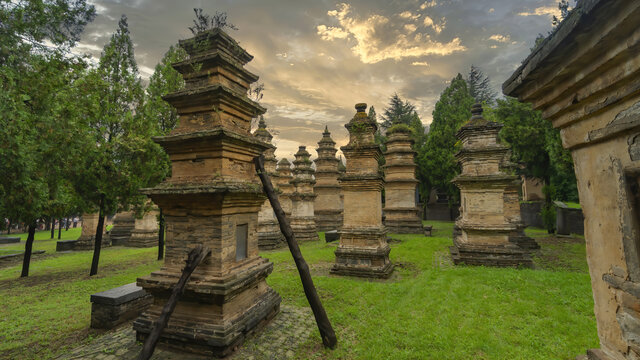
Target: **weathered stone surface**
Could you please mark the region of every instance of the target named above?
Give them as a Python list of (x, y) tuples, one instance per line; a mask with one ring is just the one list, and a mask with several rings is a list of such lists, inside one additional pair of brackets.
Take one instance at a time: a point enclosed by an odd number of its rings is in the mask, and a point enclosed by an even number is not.
[(316, 166), (314, 192), (316, 196), (314, 203), (314, 213), (318, 231), (338, 230), (342, 225), (342, 205), (341, 188), (338, 181), (340, 173), (339, 168), (339, 161), (335, 155), (337, 151), (333, 140), (327, 126), (326, 126), (322, 138), (318, 143), (317, 153), (319, 157), (314, 161)]
[(384, 223), (389, 233), (400, 233), (423, 234), (423, 229), (421, 220), (419, 216), (420, 210), (416, 205), (416, 187), (418, 182), (415, 177), (416, 166), (414, 162), (415, 152), (412, 148), (413, 141), (410, 136), (410, 130), (405, 128), (392, 126), (387, 133), (388, 139), (386, 143), (385, 163), (385, 205), (384, 209), (385, 217)]
[(574, 163), (580, 200), (585, 219), (584, 225), (587, 257), (593, 293), (595, 314), (601, 350), (589, 350), (589, 359), (638, 359), (633, 338), (638, 338), (640, 333), (628, 325), (624, 302), (631, 296), (636, 307), (640, 302), (640, 294), (630, 294), (631, 286), (615, 287), (605, 280), (607, 276), (619, 273), (632, 284), (640, 285), (640, 217), (638, 176), (640, 172), (637, 154), (637, 137), (640, 132), (640, 32), (637, 20), (640, 16), (640, 1), (581, 0), (553, 34), (534, 51), (502, 86), (505, 94), (533, 104), (559, 130), (564, 147), (570, 149)]
[(314, 171), (311, 165), (310, 155), (304, 146), (300, 146), (298, 151), (295, 155), (293, 174), (294, 172), (294, 178), (289, 182), (296, 188), (290, 196), (292, 203), (291, 227), (298, 242), (319, 240), (314, 214), (314, 200), (316, 196), (313, 189), (315, 182), (313, 175)]
[(153, 247), (158, 245), (159, 228), (158, 221), (158, 217), (159, 211), (156, 206), (149, 210), (150, 211), (145, 212), (142, 218), (135, 218), (134, 223), (134, 227), (130, 235), (129, 239), (124, 242), (124, 245), (130, 247)]
[(378, 170), (378, 159), (381, 155), (380, 147), (374, 143), (374, 134), (377, 128), (375, 120), (369, 118), (366, 113), (366, 104), (356, 104), (357, 113), (351, 121), (345, 125), (350, 135), (349, 143), (341, 148), (347, 160), (347, 167), (346, 172), (340, 179), (344, 197), (343, 226), (340, 232), (340, 244), (335, 252), (336, 262), (331, 269), (332, 274), (363, 277), (386, 278), (390, 276), (393, 270), (393, 265), (389, 259), (390, 248), (387, 242), (386, 230), (382, 222), (381, 190), (384, 184), (384, 180)]
[(325, 232), (325, 241), (327, 242), (331, 242), (336, 241), (340, 239), (340, 235), (338, 231), (339, 230), (331, 230)]
[(109, 234), (110, 239), (113, 246), (121, 245), (125, 245), (128, 241), (131, 236), (131, 232), (135, 227), (135, 215), (133, 211), (124, 211), (116, 214), (113, 222), (113, 226)]
[(0, 237), (0, 244), (19, 243), (20, 241), (20, 237), (13, 237), (3, 236), (5, 237)]
[[(82, 229), (81, 236), (79, 237), (74, 245), (74, 250), (93, 250), (95, 247), (95, 239), (96, 231), (98, 223), (98, 218), (99, 214), (95, 213), (89, 214), (86, 213), (82, 215)], [(103, 235), (101, 243), (101, 247), (107, 247), (111, 246), (111, 241), (109, 237), (104, 235), (104, 231), (106, 231), (106, 222), (103, 228)]]
[[(272, 207), (268, 199), (265, 199), (258, 215), (258, 243), (259, 249), (264, 250), (279, 248), (286, 245), (284, 238), (280, 230), (278, 222)], [(277, 191), (278, 176), (277, 169), (277, 161), (275, 155), (276, 147), (270, 147), (263, 152), (265, 170), (270, 177)], [(267, 127), (263, 117), (260, 117), (258, 128), (254, 133), (255, 137), (266, 143), (271, 144), (273, 137), (266, 128)]]
[(280, 296), (266, 284), (265, 278), (272, 272), (273, 264), (258, 255), (258, 213), (265, 199), (251, 160), (272, 146), (250, 134), (250, 120), (266, 110), (247, 97), (249, 86), (259, 78), (242, 67), (253, 58), (220, 28), (204, 31), (179, 43), (191, 55), (188, 60), (174, 65), (186, 81), (186, 90), (167, 95), (165, 99), (176, 108), (180, 117), (179, 125), (167, 136), (153, 138), (168, 152), (172, 165), (171, 176), (155, 188), (142, 190), (163, 210), (166, 223), (166, 252), (164, 264), (160, 270), (138, 279), (137, 283), (153, 296), (153, 304), (133, 322), (139, 341), (146, 338), (179, 277), (189, 250), (198, 245), (206, 246), (212, 251), (193, 273), (161, 337), (160, 342), (180, 350), (224, 357), (242, 343), (246, 336), (268, 322), (279, 310)]
[(556, 202), (556, 233), (559, 235), (566, 235), (575, 234), (584, 235), (584, 216), (581, 209), (568, 208), (564, 203)]
[(537, 201), (535, 202), (521, 202), (520, 204), (521, 214), (522, 220), (525, 226), (529, 226), (543, 228), (544, 225), (541, 214), (544, 202)]
[(454, 235), (454, 245), (451, 249), (451, 254), (455, 264), (498, 266), (532, 266), (532, 261), (527, 250), (539, 247), (534, 240), (524, 235), (524, 226), (521, 220), (518, 192), (519, 178), (504, 171), (505, 167), (511, 165), (504, 161), (508, 152), (507, 147), (498, 142), (498, 133), (503, 125), (485, 120), (482, 116), (482, 108), (480, 104), (475, 104), (472, 109), (473, 118), (458, 131), (457, 137), (462, 143), (462, 149), (455, 155), (462, 167), (462, 172), (451, 181), (460, 188), (461, 205), (461, 215), (456, 221), (457, 231)]
[(76, 244), (77, 240), (60, 240), (62, 241), (57, 241), (56, 246), (56, 252), (66, 251), (70, 251), (75, 249)]
[(153, 297), (135, 284), (133, 283), (91, 295), (92, 310), (91, 315), (91, 328), (110, 329), (118, 325), (136, 317), (143, 311), (147, 309), (153, 302)]

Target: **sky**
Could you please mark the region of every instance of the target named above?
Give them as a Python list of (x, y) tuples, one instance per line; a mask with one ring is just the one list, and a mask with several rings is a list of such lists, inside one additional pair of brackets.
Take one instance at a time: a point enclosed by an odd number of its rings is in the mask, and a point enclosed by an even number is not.
[(374, 106), (380, 116), (394, 93), (414, 104), (425, 126), (432, 121), (432, 111), (441, 93), (459, 72), (466, 77), (472, 64), (480, 68), (490, 79), (495, 90), (500, 94), (501, 85), (528, 55), (538, 33), (546, 34), (551, 28), (551, 17), (559, 13), (556, 0), (355, 0), (351, 1), (297, 0), (88, 0), (96, 7), (97, 18), (87, 26), (80, 42), (74, 50), (97, 58), (115, 30), (122, 13), (127, 16), (140, 76), (147, 80), (165, 52), (179, 40), (191, 37), (190, 27), (194, 18), (193, 8), (202, 8), (205, 13), (227, 12), (228, 21), (239, 29), (226, 31), (255, 58), (245, 67), (259, 76), (265, 88), (261, 104), (268, 110), (264, 117), (273, 135), (277, 158), (287, 157), (290, 161), (300, 145), (306, 145), (313, 158), (324, 127), (328, 126), (338, 147), (347, 144), (348, 134), (344, 126), (355, 114), (355, 103), (364, 102)]

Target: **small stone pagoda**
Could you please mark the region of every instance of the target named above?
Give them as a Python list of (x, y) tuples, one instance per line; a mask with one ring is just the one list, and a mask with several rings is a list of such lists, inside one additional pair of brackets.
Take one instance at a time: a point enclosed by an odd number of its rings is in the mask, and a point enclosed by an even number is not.
[[(264, 250), (279, 248), (285, 245), (284, 238), (280, 230), (279, 225), (272, 207), (268, 199), (265, 199), (258, 216), (258, 241), (259, 249)], [(270, 177), (273, 184), (277, 184), (277, 179), (278, 175), (276, 170), (277, 162), (275, 155), (275, 147), (270, 147), (263, 153), (264, 159), (264, 166), (265, 170)], [(254, 136), (263, 142), (271, 144), (273, 137), (266, 128), (266, 124), (262, 115), (259, 120), (258, 129), (254, 132)]]
[(454, 263), (459, 264), (495, 266), (532, 266), (532, 261), (526, 248), (538, 247), (534, 240), (523, 235), (524, 226), (521, 220), (518, 195), (519, 177), (505, 172), (505, 168), (510, 164), (505, 160), (510, 148), (499, 143), (498, 134), (503, 125), (498, 123), (485, 120), (482, 115), (482, 106), (476, 103), (472, 108), (472, 118), (457, 132), (457, 138), (462, 142), (462, 149), (455, 155), (462, 168), (462, 173), (451, 181), (460, 189), (461, 203), (461, 214), (456, 221), (453, 240), (454, 246), (450, 249)]
[[(95, 247), (95, 237), (97, 229), (99, 218), (99, 213), (86, 213), (82, 215), (82, 227), (81, 236), (77, 240), (73, 247), (73, 250), (93, 250)], [(101, 247), (106, 247), (111, 246), (111, 241), (109, 237), (104, 235), (106, 227), (106, 222), (103, 228), (103, 235), (101, 243)]]
[(134, 247), (152, 247), (158, 245), (158, 238), (159, 234), (158, 219), (159, 210), (155, 206), (150, 210), (146, 212), (141, 218), (135, 218), (134, 230), (133, 228), (130, 238), (125, 242), (125, 246)]
[(292, 213), (292, 205), (291, 196), (295, 190), (295, 186), (290, 182), (293, 178), (291, 164), (286, 158), (284, 158), (278, 162), (277, 167), (277, 172), (278, 176), (275, 180), (276, 182), (275, 186), (279, 189), (280, 193), (278, 196), (281, 206), (286, 215), (290, 218)]
[(356, 107), (357, 112), (351, 121), (345, 125), (349, 133), (349, 143), (341, 148), (347, 160), (347, 166), (346, 173), (340, 179), (344, 197), (343, 224), (340, 234), (340, 243), (335, 253), (336, 261), (331, 270), (331, 274), (378, 278), (386, 278), (390, 276), (393, 270), (393, 266), (389, 259), (390, 248), (386, 240), (386, 231), (382, 221), (382, 215), (381, 192), (384, 185), (384, 180), (378, 169), (378, 160), (382, 154), (379, 145), (375, 144), (374, 135), (377, 129), (376, 121), (368, 117), (366, 110), (367, 104), (359, 103)]
[(385, 169), (385, 205), (384, 209), (385, 217), (385, 225), (389, 233), (404, 233), (419, 234), (423, 233), (422, 222), (419, 215), (420, 210), (416, 205), (416, 189), (418, 182), (415, 176), (416, 167), (414, 159), (416, 153), (412, 148), (414, 140), (410, 137), (411, 131), (407, 126), (396, 124), (387, 130), (387, 137), (385, 157), (386, 162)]
[(217, 356), (226, 356), (242, 343), (247, 334), (259, 328), (279, 311), (281, 297), (264, 281), (273, 269), (273, 264), (258, 255), (258, 213), (265, 199), (251, 160), (272, 146), (255, 138), (250, 132), (251, 119), (265, 112), (264, 108), (247, 97), (249, 86), (259, 78), (243, 67), (253, 58), (219, 27), (199, 33), (194, 37), (178, 43), (189, 55), (189, 59), (172, 65), (182, 75), (186, 83), (186, 89), (168, 95), (163, 98), (177, 110), (180, 117), (179, 126), (167, 136), (153, 138), (168, 152), (172, 167), (171, 177), (156, 187), (142, 190), (163, 210), (166, 223), (166, 256), (161, 269), (138, 279), (137, 284), (154, 297), (153, 305), (136, 319), (133, 325), (140, 342), (147, 337), (180, 276), (189, 251), (197, 245), (207, 246), (212, 251), (195, 270), (159, 341), (181, 350)]
[(314, 193), (313, 188), (315, 181), (313, 176), (314, 170), (311, 165), (310, 155), (305, 146), (300, 146), (298, 151), (295, 155), (294, 166), (293, 172), (294, 176), (290, 183), (295, 187), (294, 191), (290, 196), (292, 203), (291, 227), (295, 235), (297, 241), (300, 242), (319, 240), (314, 214), (314, 200), (316, 196)]
[(336, 142), (332, 140), (331, 135), (326, 125), (322, 138), (318, 143), (317, 153), (319, 157), (314, 161), (316, 166), (314, 192), (316, 196), (314, 203), (314, 211), (316, 223), (319, 231), (325, 231), (336, 230), (340, 228), (342, 223), (342, 203), (340, 198), (341, 190), (338, 180), (340, 173), (338, 169), (339, 161), (335, 155), (337, 151), (335, 147)]
[(113, 222), (113, 226), (110, 231), (109, 235), (112, 245), (125, 245), (128, 241), (131, 236), (131, 233), (135, 226), (135, 215), (133, 211), (123, 211), (117, 213), (114, 218)]

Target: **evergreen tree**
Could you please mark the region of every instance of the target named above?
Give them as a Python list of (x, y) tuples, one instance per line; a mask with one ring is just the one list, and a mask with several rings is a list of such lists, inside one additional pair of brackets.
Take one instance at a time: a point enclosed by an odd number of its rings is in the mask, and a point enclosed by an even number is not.
[(490, 80), (477, 66), (471, 65), (467, 81), (470, 95), (478, 102), (488, 104), (493, 104), (495, 100), (496, 93), (491, 86)]
[(470, 96), (467, 83), (460, 73), (451, 82), (449, 86), (444, 90), (435, 106), (433, 113), (433, 119), (425, 144), (418, 154), (418, 174), (421, 184), (423, 193), (427, 194), (434, 188), (448, 195), (450, 203), (456, 203), (459, 198), (459, 190), (450, 182), (459, 172), (459, 167), (454, 155), (459, 149), (456, 137), (456, 133), (459, 129), (471, 116), (470, 110), (475, 100)]
[(385, 108), (382, 116), (381, 117), (382, 121), (380, 125), (384, 131), (396, 123), (409, 125), (415, 112), (415, 106), (408, 101), (403, 101), (396, 92), (389, 100), (389, 105)]

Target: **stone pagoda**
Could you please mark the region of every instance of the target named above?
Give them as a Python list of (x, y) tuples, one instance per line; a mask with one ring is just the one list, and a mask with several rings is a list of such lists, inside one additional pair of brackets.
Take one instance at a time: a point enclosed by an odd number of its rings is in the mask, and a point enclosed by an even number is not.
[(109, 237), (111, 241), (112, 245), (125, 245), (128, 241), (131, 236), (131, 233), (135, 226), (135, 215), (133, 211), (123, 211), (117, 213), (114, 218), (113, 222), (113, 226), (109, 233)]
[(450, 249), (454, 264), (498, 266), (532, 266), (532, 261), (526, 248), (536, 248), (537, 243), (523, 234), (524, 226), (521, 220), (518, 195), (519, 177), (506, 172), (504, 168), (510, 165), (505, 159), (509, 151), (507, 146), (500, 144), (498, 136), (502, 124), (485, 120), (482, 115), (482, 106), (476, 103), (472, 108), (472, 118), (457, 132), (457, 138), (462, 142), (462, 149), (455, 155), (463, 171), (451, 181), (460, 189), (461, 203), (461, 214), (456, 221), (453, 240), (454, 246)]
[[(77, 240), (73, 246), (73, 250), (93, 250), (95, 247), (95, 237), (97, 229), (99, 218), (99, 213), (86, 213), (82, 215), (82, 227), (81, 236)], [(111, 246), (111, 241), (109, 236), (105, 236), (106, 224), (106, 220), (103, 229), (103, 235), (101, 243), (101, 247), (106, 247)]]
[(294, 167), (293, 171), (294, 175), (290, 183), (295, 187), (294, 192), (290, 195), (292, 206), (291, 227), (298, 242), (302, 242), (315, 240), (319, 240), (314, 215), (314, 200), (316, 196), (313, 187), (315, 183), (314, 176), (314, 170), (311, 165), (310, 155), (305, 146), (300, 146), (298, 152), (295, 154)]
[[(284, 238), (280, 230), (278, 221), (268, 199), (264, 200), (258, 216), (258, 243), (259, 249), (264, 250), (279, 248), (285, 245)], [(264, 159), (264, 166), (265, 170), (270, 177), (273, 184), (277, 187), (278, 177), (276, 170), (277, 162), (275, 155), (275, 147), (270, 147), (263, 153)], [(254, 132), (254, 136), (263, 142), (271, 144), (273, 137), (266, 128), (266, 123), (261, 115), (259, 122), (258, 129)]]
[(316, 166), (314, 192), (316, 196), (314, 203), (314, 213), (318, 231), (325, 231), (336, 230), (340, 228), (342, 223), (342, 203), (340, 198), (341, 190), (338, 180), (340, 173), (338, 167), (339, 160), (335, 156), (337, 150), (328, 130), (326, 126), (322, 138), (318, 143), (318, 149), (317, 147), (318, 158), (314, 161)]
[(292, 205), (291, 196), (294, 192), (295, 188), (291, 181), (293, 178), (291, 167), (291, 164), (285, 157), (278, 162), (277, 167), (277, 171), (278, 177), (274, 180), (276, 180), (275, 186), (279, 189), (280, 193), (278, 196), (281, 206), (286, 215), (290, 218), (292, 213)]
[(197, 245), (207, 246), (212, 251), (195, 270), (161, 337), (161, 342), (182, 350), (216, 356), (226, 356), (242, 343), (246, 335), (259, 328), (279, 311), (281, 297), (264, 281), (273, 269), (273, 264), (258, 255), (258, 213), (265, 198), (251, 160), (272, 146), (255, 138), (250, 132), (251, 119), (264, 113), (265, 109), (247, 97), (250, 84), (258, 80), (257, 76), (243, 68), (253, 57), (240, 47), (236, 41), (219, 28), (198, 33), (195, 37), (178, 42), (189, 55), (189, 59), (172, 65), (182, 75), (186, 83), (186, 89), (168, 95), (163, 98), (177, 110), (180, 117), (179, 126), (167, 136), (153, 138), (168, 152), (172, 165), (171, 177), (156, 187), (142, 190), (163, 210), (166, 223), (166, 256), (161, 269), (138, 279), (137, 284), (154, 296), (154, 304), (134, 321), (139, 342), (147, 337), (182, 272), (188, 252)]
[(158, 230), (159, 232), (158, 219), (159, 210), (155, 205), (153, 208), (145, 212), (141, 218), (135, 218), (134, 229), (132, 230), (130, 238), (125, 242), (125, 246), (134, 247), (152, 247), (158, 245)]
[(413, 141), (410, 136), (411, 130), (406, 126), (398, 124), (391, 127), (387, 132), (387, 137), (385, 157), (386, 162), (385, 169), (385, 205), (384, 209), (385, 217), (385, 225), (389, 233), (400, 233), (423, 234), (422, 222), (419, 215), (420, 210), (416, 205), (416, 189), (418, 181), (415, 176), (416, 166), (414, 160), (416, 152), (412, 149)]
[(390, 248), (386, 240), (386, 231), (382, 221), (382, 215), (381, 192), (384, 185), (384, 180), (378, 169), (378, 160), (382, 154), (379, 145), (375, 144), (374, 135), (377, 129), (376, 121), (368, 117), (366, 110), (367, 104), (359, 103), (356, 107), (357, 112), (351, 121), (345, 125), (349, 133), (349, 143), (341, 148), (347, 160), (347, 166), (346, 173), (340, 179), (344, 197), (343, 224), (340, 234), (340, 243), (335, 253), (336, 261), (331, 270), (332, 274), (379, 278), (388, 278), (393, 270), (393, 266), (389, 259)]

